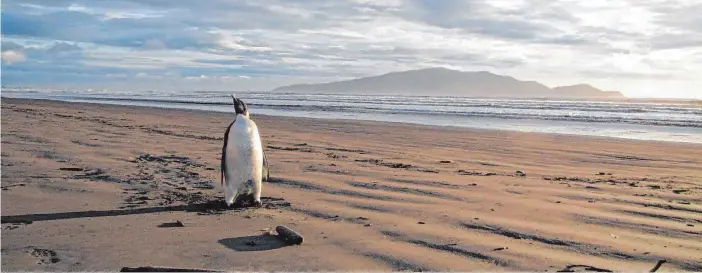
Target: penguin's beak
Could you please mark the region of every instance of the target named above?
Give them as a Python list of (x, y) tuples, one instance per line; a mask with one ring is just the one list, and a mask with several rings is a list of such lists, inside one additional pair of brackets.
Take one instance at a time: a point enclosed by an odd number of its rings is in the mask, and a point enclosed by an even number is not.
[(235, 98), (234, 95), (231, 95), (235, 109), (236, 114), (241, 114), (247, 117), (249, 117), (249, 115), (247, 107), (245, 103), (239, 99)]

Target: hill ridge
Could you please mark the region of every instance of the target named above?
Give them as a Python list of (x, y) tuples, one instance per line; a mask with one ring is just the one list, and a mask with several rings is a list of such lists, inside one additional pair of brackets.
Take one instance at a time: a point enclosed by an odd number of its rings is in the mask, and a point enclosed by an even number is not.
[(540, 97), (571, 98), (575, 97), (590, 98), (625, 98), (619, 91), (605, 91), (598, 89), (587, 83), (582, 83), (551, 88), (537, 81), (522, 81), (511, 76), (495, 74), (487, 71), (461, 71), (438, 67), (390, 72), (384, 74), (339, 81), (312, 84), (308, 83), (282, 86), (271, 90), (275, 92), (346, 94), (412, 95), (416, 96), (439, 95), (478, 97), (523, 97), (527, 98)]

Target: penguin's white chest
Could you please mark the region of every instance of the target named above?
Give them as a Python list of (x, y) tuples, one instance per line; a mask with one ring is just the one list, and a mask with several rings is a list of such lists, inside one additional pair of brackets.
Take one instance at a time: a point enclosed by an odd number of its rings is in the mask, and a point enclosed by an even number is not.
[(262, 182), (263, 152), (260, 138), (256, 124), (248, 118), (242, 115), (238, 115), (227, 136), (227, 144), (223, 157), (225, 157), (224, 171), (225, 185), (225, 201), (230, 205), (234, 202), (241, 196), (251, 196), (256, 201), (260, 201)]

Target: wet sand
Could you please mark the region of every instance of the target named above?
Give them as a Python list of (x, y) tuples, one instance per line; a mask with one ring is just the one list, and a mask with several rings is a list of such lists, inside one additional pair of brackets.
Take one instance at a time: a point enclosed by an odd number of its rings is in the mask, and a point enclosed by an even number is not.
[[(223, 133), (232, 118), (230, 114), (149, 108), (10, 99), (2, 98), (2, 269), (8, 271), (116, 271), (123, 267), (156, 266), (226, 270), (307, 271), (331, 270), (518, 271), (558, 271), (570, 265), (584, 265), (619, 271), (649, 271), (659, 259), (668, 261), (658, 271), (702, 271), (702, 159), (702, 145), (422, 126), (391, 123), (253, 116), (259, 127), (270, 164), (271, 180), (263, 184), (263, 208), (224, 210), (219, 206), (223, 195), (219, 187), (219, 161)], [(266, 232), (280, 225), (288, 226), (306, 236), (303, 245), (287, 245)]]

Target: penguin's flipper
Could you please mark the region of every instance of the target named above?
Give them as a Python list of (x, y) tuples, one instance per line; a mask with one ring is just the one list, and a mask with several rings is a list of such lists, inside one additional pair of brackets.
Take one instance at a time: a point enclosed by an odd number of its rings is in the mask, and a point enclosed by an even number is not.
[(223, 144), (221, 158), (220, 172), (221, 178), (221, 182), (220, 180), (221, 185), (224, 185), (224, 181), (226, 172), (226, 158), (227, 154), (226, 154), (229, 137), (229, 135), (231, 128), (236, 120), (235, 118), (235, 120), (231, 122), (226, 131), (225, 131)]

